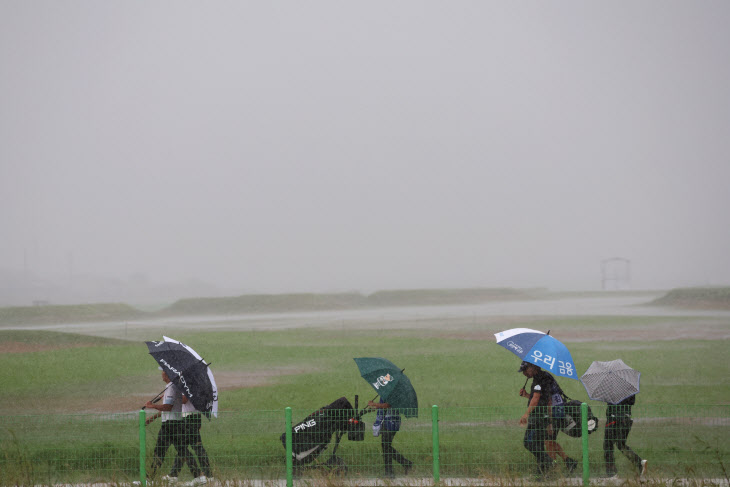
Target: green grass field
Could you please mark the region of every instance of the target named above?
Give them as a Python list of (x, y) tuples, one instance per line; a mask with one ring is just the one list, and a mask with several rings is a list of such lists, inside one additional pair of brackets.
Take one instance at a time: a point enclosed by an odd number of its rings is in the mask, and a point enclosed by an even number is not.
[[(352, 357), (383, 356), (404, 368), (419, 393), (420, 418), (406, 420), (395, 444), (417, 463), (417, 473), (427, 476), (431, 469), (431, 405), (438, 405), (441, 413), (442, 475), (467, 476), (516, 475), (533, 462), (521, 445), (522, 430), (516, 423), (526, 404), (516, 393), (526, 380), (516, 371), (520, 360), (494, 342), (493, 332), (518, 326), (552, 331), (570, 347), (578, 373), (583, 373), (593, 360), (621, 359), (643, 373), (630, 445), (651, 459), (663, 476), (688, 475), (723, 476), (722, 465), (730, 466), (730, 362), (728, 358), (729, 318), (630, 316), (538, 317), (450, 319), (448, 323), (377, 321), (271, 331), (203, 331), (172, 334), (168, 323), (163, 331), (192, 346), (211, 363), (220, 388), (220, 418), (204, 425), (204, 438), (221, 478), (274, 478), (282, 476), (284, 453), (278, 437), (283, 432), (284, 408), (292, 407), (294, 422), (341, 396), (365, 402), (375, 394), (359, 374)], [(142, 340), (160, 339), (163, 329), (152, 328), (134, 331), (134, 341), (36, 330), (0, 330), (0, 369), (3, 373), (0, 407), (3, 482), (32, 477), (33, 482), (134, 478), (137, 471), (138, 428), (136, 410), (164, 386)], [(368, 436), (363, 443), (343, 442), (339, 450), (354, 472), (365, 477), (377, 475), (380, 462), (378, 440)], [(591, 439), (591, 472), (600, 473), (602, 431)], [(589, 399), (579, 381), (560, 379), (564, 391), (574, 399)], [(561, 436), (566, 452), (580, 456), (580, 441)], [(601, 419), (605, 404), (587, 401)], [(687, 329), (694, 338), (666, 339), (668, 329), (670, 338)], [(148, 449), (153, 445), (157, 425), (149, 426)]]
[[(279, 409), (289, 406), (310, 409), (329, 397), (367, 395), (369, 386), (360, 378), (352, 358), (360, 356), (384, 356), (403, 367), (418, 389), (420, 405), (453, 407), (506, 405), (525, 380), (516, 371), (519, 360), (494, 342), (489, 331), (476, 340), (468, 329), (462, 339), (453, 327), (446, 332), (435, 330), (374, 328), (370, 330), (360, 327), (354, 330), (322, 329), (313, 328), (270, 332), (201, 332), (174, 336), (200, 351), (222, 378), (220, 410)], [(0, 343), (28, 343), (41, 350), (0, 354), (0, 366), (5, 373), (1, 414), (18, 413), (17, 404), (23, 404), (22, 412), (134, 411), (129, 395), (154, 395), (163, 384), (143, 342), (93, 337), (45, 331), (0, 331)], [(606, 340), (568, 342), (579, 372), (585, 371), (592, 361), (619, 358), (642, 372), (641, 404), (730, 404), (728, 384), (728, 340), (635, 340), (615, 341), (615, 336)], [(605, 328), (612, 334), (622, 335), (621, 326), (633, 332), (641, 328), (650, 328), (658, 322), (654, 317), (593, 319), (570, 318), (558, 325), (552, 317), (541, 324), (532, 320), (523, 326), (557, 329), (569, 337), (576, 329)], [(583, 399), (586, 393), (577, 381), (563, 379), (561, 383), (567, 395)], [(95, 401), (119, 399), (119, 406), (90, 407)], [(246, 387), (247, 379), (255, 379), (259, 373), (264, 383), (256, 382), (256, 387)], [(83, 398), (86, 408), (77, 407), (74, 398)], [(150, 334), (149, 339), (160, 339), (156, 334)], [(686, 327), (693, 327), (688, 318)]]

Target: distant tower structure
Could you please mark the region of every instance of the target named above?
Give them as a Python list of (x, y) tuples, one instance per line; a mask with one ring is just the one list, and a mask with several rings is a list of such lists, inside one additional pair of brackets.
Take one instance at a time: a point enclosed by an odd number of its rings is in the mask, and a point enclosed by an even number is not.
[(601, 264), (602, 282), (602, 290), (631, 290), (631, 263), (628, 259), (617, 257), (602, 260)]

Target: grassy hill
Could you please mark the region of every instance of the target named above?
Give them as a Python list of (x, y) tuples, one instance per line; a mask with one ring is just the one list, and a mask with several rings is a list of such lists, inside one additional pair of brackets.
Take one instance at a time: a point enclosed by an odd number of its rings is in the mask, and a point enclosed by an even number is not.
[(207, 314), (222, 315), (231, 314), (260, 313), (320, 310), (354, 308), (361, 307), (366, 304), (366, 297), (356, 293), (332, 294), (320, 294), (303, 293), (299, 294), (268, 294), (246, 295), (231, 297), (209, 298), (191, 298), (178, 300), (170, 306), (157, 313), (165, 316), (176, 315)]
[(367, 296), (367, 305), (372, 306), (408, 306), (473, 304), (494, 301), (499, 301), (515, 299), (526, 299), (531, 297), (531, 291), (511, 288), (468, 288), (466, 289), (426, 289), (404, 290), (393, 290), (379, 291)]
[(122, 303), (20, 307), (0, 308), (0, 325), (54, 324), (105, 321), (126, 321), (164, 317), (199, 315), (226, 315), (264, 313), (276, 313), (401, 306), (454, 305), (518, 299), (530, 299), (540, 290), (525, 290), (506, 288), (471, 288), (467, 289), (440, 289), (386, 290), (367, 295), (356, 293), (329, 293), (257, 294), (228, 297), (207, 297), (182, 299), (159, 311), (147, 312)]
[(674, 306), (687, 308), (702, 309), (730, 309), (730, 287), (700, 287), (696, 288), (680, 288), (671, 290), (664, 296), (653, 301), (651, 304), (658, 305)]
[(505, 288), (475, 288), (473, 289), (427, 289), (378, 291), (367, 296), (357, 293), (323, 294), (244, 295), (235, 297), (181, 299), (158, 313), (165, 315), (216, 314), (234, 314), (325, 310), (396, 306), (415, 306), (465, 304), (473, 304), (483, 302), (513, 299), (530, 299), (530, 293), (524, 290)]

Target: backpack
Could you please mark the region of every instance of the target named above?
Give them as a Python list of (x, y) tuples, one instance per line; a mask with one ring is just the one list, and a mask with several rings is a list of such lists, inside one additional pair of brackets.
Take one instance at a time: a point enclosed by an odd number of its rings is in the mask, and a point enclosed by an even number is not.
[[(581, 401), (571, 399), (562, 405), (564, 413), (562, 421), (558, 423), (560, 430), (569, 436), (574, 437), (582, 437)], [(598, 418), (593, 414), (589, 405), (587, 405), (587, 431), (590, 435), (598, 429)], [(569, 399), (566, 395), (564, 399)]]

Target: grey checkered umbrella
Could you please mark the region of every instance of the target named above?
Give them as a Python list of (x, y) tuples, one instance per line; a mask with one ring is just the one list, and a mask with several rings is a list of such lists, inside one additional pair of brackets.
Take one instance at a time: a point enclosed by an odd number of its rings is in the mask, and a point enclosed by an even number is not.
[(594, 361), (580, 379), (586, 390), (590, 399), (616, 404), (629, 397), (639, 392), (639, 388), (640, 372), (633, 369), (624, 363), (621, 359), (606, 362)]

